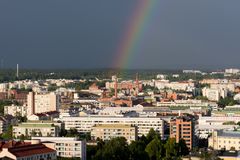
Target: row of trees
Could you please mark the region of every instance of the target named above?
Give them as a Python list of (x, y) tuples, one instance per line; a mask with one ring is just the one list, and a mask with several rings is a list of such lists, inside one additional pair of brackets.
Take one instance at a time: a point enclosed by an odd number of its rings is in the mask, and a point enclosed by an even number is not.
[(232, 106), (236, 104), (238, 104), (238, 102), (237, 101), (232, 98), (234, 97), (228, 97), (230, 96), (224, 98), (220, 98), (220, 99), (217, 104), (221, 107), (224, 108), (226, 106)]
[(180, 140), (178, 144), (175, 139), (169, 138), (169, 139), (165, 141), (161, 140), (161, 138), (159, 134), (152, 129), (151, 129), (148, 134), (147, 136), (143, 136), (136, 141), (132, 141), (129, 145), (127, 142), (125, 138), (124, 137), (120, 137), (114, 138), (109, 141), (105, 142), (98, 140), (98, 142), (97, 146), (88, 146), (87, 151), (87, 156), (89, 160), (103, 160), (101, 159), (108, 160), (174, 160), (181, 159), (181, 157), (189, 154), (189, 151), (184, 140)]

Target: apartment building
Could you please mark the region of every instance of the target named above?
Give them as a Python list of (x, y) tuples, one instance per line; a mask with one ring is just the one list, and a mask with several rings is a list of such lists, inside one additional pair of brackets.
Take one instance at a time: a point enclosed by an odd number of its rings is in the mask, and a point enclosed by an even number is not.
[(0, 142), (0, 159), (7, 160), (51, 160), (57, 160), (56, 151), (52, 149), (47, 147), (44, 145), (37, 142), (30, 143), (28, 142), (20, 142), (11, 141), (7, 142)]
[(162, 107), (183, 107), (181, 106), (188, 107), (208, 107), (210, 104), (206, 102), (202, 102), (201, 100), (194, 100), (188, 99), (190, 100), (178, 100), (167, 102), (157, 102), (157, 106)]
[(8, 119), (3, 118), (5, 117), (0, 116), (0, 134), (1, 134), (7, 131), (7, 126), (8, 128), (9, 124), (7, 120)]
[(13, 126), (13, 136), (17, 137), (24, 136), (40, 136), (38, 137), (44, 136), (57, 137), (59, 134), (61, 128), (61, 124), (59, 123), (55, 123), (48, 121), (36, 121), (32, 122), (27, 122), (16, 125), (18, 126)]
[(137, 132), (139, 137), (143, 135), (147, 135), (147, 134), (152, 127), (156, 132), (158, 132), (163, 138), (164, 134), (164, 122), (161, 118), (153, 117), (121, 117), (103, 116), (84, 116), (80, 117), (64, 117), (60, 120), (65, 124), (65, 128), (66, 130), (70, 130), (71, 128), (75, 128), (80, 132), (84, 133), (89, 132), (91, 132), (91, 130), (94, 125), (103, 124), (109, 124), (113, 125), (120, 124), (126, 124), (134, 126), (138, 127), (137, 128)]
[(236, 74), (240, 72), (240, 69), (232, 68), (228, 68), (230, 69), (225, 69), (225, 73), (230, 74)]
[(215, 89), (222, 89), (232, 92), (236, 91), (235, 90), (235, 84), (233, 83), (228, 82), (228, 83), (213, 84), (210, 85), (210, 88)]
[[(211, 117), (203, 116), (205, 117), (200, 116), (198, 120), (198, 123), (196, 127), (195, 126), (196, 132), (198, 132), (199, 139), (206, 139), (216, 130), (229, 129), (233, 129), (237, 127), (238, 125), (235, 124), (239, 121), (240, 121), (240, 117), (229, 117), (225, 116), (221, 117)], [(224, 125), (229, 122), (232, 122), (232, 124)]]
[(203, 117), (199, 117), (198, 121), (199, 125), (214, 125), (212, 126), (216, 125), (214, 126), (219, 125), (223, 125), (223, 124), (228, 122), (232, 122), (236, 123), (240, 121), (240, 117), (238, 116), (239, 117), (231, 116), (220, 116), (216, 117), (210, 116), (207, 116)]
[(91, 130), (91, 136), (95, 141), (98, 137), (99, 138), (105, 141), (108, 140), (112, 139), (110, 138), (123, 137), (127, 139), (128, 143), (132, 143), (130, 142), (133, 141), (137, 140), (137, 127), (135, 126), (119, 124), (111, 125), (113, 124), (99, 124), (94, 126), (93, 126)]
[(220, 101), (218, 100), (222, 97), (223, 98), (227, 97), (227, 91), (226, 89), (222, 89), (208, 88), (204, 87), (202, 90), (202, 95), (208, 98), (209, 100), (214, 101)]
[(81, 160), (86, 160), (86, 143), (85, 141), (81, 141), (76, 138), (72, 137), (32, 137), (32, 140), (40, 140), (42, 144), (46, 145), (46, 146), (55, 150), (56, 150), (57, 154), (57, 156), (62, 157), (70, 158), (74, 157), (81, 158)]
[(159, 89), (169, 88), (170, 89), (176, 90), (191, 91), (195, 88), (195, 84), (194, 83), (189, 81), (190, 82), (170, 82), (167, 80), (159, 80), (155, 81), (155, 87), (157, 87)]
[(211, 147), (215, 150), (219, 150), (223, 149), (228, 150), (240, 150), (240, 132), (239, 130), (233, 131), (235, 130), (217, 130), (219, 131), (214, 131), (211, 137), (209, 137), (209, 147)]
[(26, 116), (27, 116), (27, 106), (20, 106), (12, 105), (10, 106), (4, 106), (4, 115), (7, 115), (18, 116), (18, 115), (23, 117)]
[(60, 103), (60, 96), (52, 92), (48, 93), (41, 93), (41, 94), (33, 92), (29, 92), (27, 99), (27, 115), (29, 116), (33, 114), (39, 113), (43, 113), (53, 111), (58, 111)]
[(170, 137), (176, 139), (176, 142), (179, 142), (180, 139), (184, 139), (185, 140), (188, 147), (191, 150), (194, 145), (194, 126), (193, 119), (191, 117), (187, 117), (186, 116), (182, 117), (177, 117), (173, 119), (170, 120)]

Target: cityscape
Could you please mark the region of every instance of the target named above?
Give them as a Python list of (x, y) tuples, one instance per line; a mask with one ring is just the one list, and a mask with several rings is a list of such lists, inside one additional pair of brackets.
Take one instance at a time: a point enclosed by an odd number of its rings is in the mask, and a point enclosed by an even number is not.
[(5, 160), (240, 160), (240, 70), (239, 59), (240, 48), (238, 43), (240, 39), (239, 2), (230, 3), (217, 0), (209, 1), (172, 0), (168, 1), (153, 0), (89, 1), (19, 1), (13, 1), (1, 0), (0, 5), (0, 159)]

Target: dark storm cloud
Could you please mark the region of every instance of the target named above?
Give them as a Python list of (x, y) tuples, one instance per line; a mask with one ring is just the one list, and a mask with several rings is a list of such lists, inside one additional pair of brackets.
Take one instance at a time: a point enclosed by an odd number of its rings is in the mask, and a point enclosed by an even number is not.
[[(126, 27), (128, 21), (138, 1), (134, 0), (127, 0), (115, 1), (111, 0), (91, 1), (64, 1), (60, 0), (42, 1), (14, 1), (2, 0), (0, 3), (0, 58), (4, 60), (4, 67), (13, 67), (17, 63), (26, 68), (98, 68), (111, 67), (112, 61), (117, 47)], [(240, 31), (239, 33), (240, 23), (239, 19), (240, 13), (239, 7), (240, 1), (203, 0), (199, 1), (185, 0), (175, 0), (159, 1), (155, 11), (145, 32), (144, 39), (139, 42), (142, 44), (129, 67), (134, 68), (198, 68), (196, 67), (204, 68), (240, 67), (238, 60), (240, 57)]]

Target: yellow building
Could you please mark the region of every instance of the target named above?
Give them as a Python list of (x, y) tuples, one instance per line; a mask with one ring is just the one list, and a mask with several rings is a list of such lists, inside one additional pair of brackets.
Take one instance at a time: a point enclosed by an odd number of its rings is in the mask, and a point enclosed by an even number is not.
[(131, 141), (135, 141), (137, 138), (137, 130), (135, 126), (120, 124), (100, 124), (92, 127), (91, 131), (91, 135), (93, 139), (95, 139), (99, 138), (105, 141), (106, 140), (110, 140), (111, 138), (120, 137), (125, 137), (129, 144)]
[(221, 130), (217, 131), (214, 131), (212, 135), (208, 140), (209, 140), (209, 147), (211, 147), (215, 150), (219, 150), (223, 149), (230, 150), (240, 150), (240, 132), (239, 130), (235, 131), (231, 130), (232, 131), (226, 130)]

